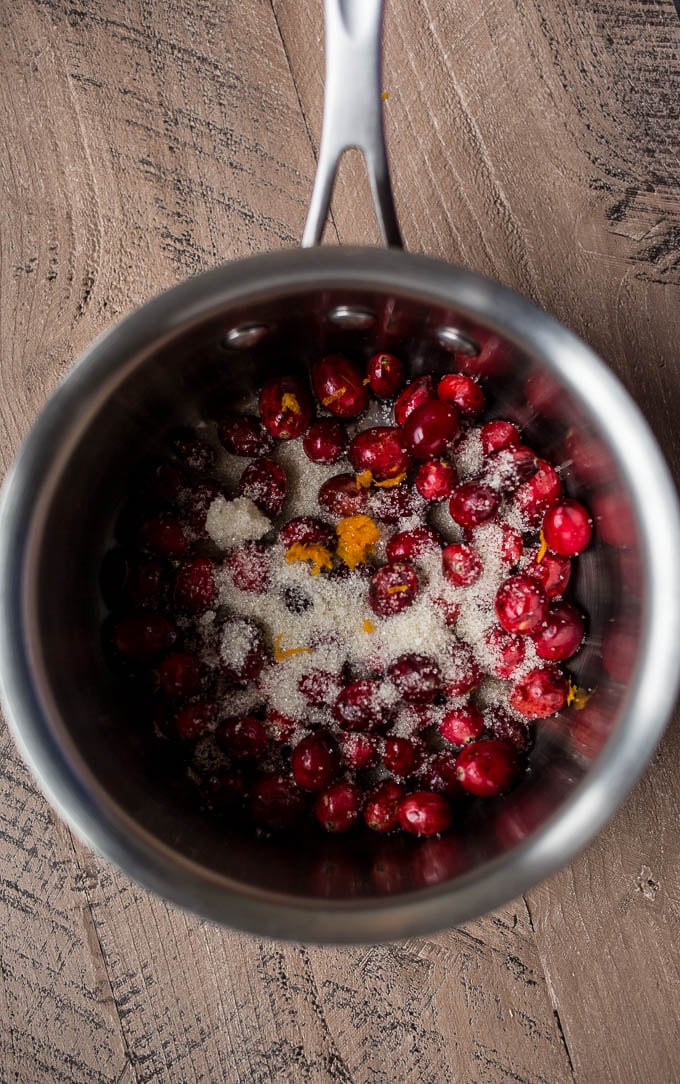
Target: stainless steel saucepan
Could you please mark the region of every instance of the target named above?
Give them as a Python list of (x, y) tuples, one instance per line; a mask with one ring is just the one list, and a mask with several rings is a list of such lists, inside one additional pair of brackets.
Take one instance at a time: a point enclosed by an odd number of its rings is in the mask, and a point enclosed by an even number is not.
[[(15, 736), (45, 793), (83, 837), (143, 885), (204, 916), (264, 935), (331, 942), (389, 940), (459, 923), (511, 899), (568, 861), (611, 816), (646, 765), (668, 719), (678, 684), (677, 644), (680, 637), (680, 530), (675, 492), (661, 453), (636, 406), (601, 360), (568, 330), (513, 292), (468, 271), (403, 251), (389, 183), (380, 100), (381, 0), (326, 0), (327, 97), (319, 170), (301, 250), (273, 253), (225, 265), (178, 286), (122, 321), (92, 346), (42, 411), (3, 488), (0, 540), (0, 666), (4, 704)], [(588, 639), (574, 666), (577, 683), (595, 692), (583, 707), (541, 725), (529, 776), (505, 801), (484, 805), (464, 835), (428, 841), (343, 838), (311, 842), (254, 840), (201, 818), (180, 786), (169, 787), (162, 771), (154, 772), (100, 652), (98, 572), (130, 471), (171, 427), (239, 404), (268, 376), (333, 350), (368, 356), (379, 348), (409, 358), (412, 372), (462, 368), (488, 379), (493, 410), (522, 424), (530, 443), (563, 468), (567, 490), (590, 507), (596, 519), (596, 541), (578, 563), (576, 594), (591, 623)], [(339, 156), (346, 147), (360, 146), (366, 157), (386, 249), (314, 247), (320, 238)]]

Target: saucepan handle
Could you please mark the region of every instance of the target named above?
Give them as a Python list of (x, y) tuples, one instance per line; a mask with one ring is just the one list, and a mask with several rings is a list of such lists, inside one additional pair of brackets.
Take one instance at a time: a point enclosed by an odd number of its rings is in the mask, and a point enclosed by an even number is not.
[(339, 162), (344, 150), (359, 148), (365, 157), (382, 238), (388, 246), (403, 247), (391, 188), (384, 132), (381, 90), (381, 57), (383, 0), (325, 0), (325, 43), (326, 67), (324, 117), (316, 178), (302, 241), (305, 248), (319, 243), (327, 216)]

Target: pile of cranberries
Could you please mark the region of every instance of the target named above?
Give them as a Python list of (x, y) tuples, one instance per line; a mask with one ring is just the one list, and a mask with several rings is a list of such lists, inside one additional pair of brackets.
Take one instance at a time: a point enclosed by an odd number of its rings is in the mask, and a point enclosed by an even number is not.
[[(200, 431), (183, 429), (171, 433), (165, 457), (140, 465), (117, 527), (118, 546), (106, 556), (101, 584), (110, 612), (104, 627), (105, 646), (118, 674), (128, 679), (156, 734), (188, 764), (199, 741), (211, 734), (223, 755), (218, 768), (205, 765), (198, 787), (203, 808), (271, 832), (290, 832), (315, 822), (328, 832), (343, 833), (362, 824), (373, 832), (432, 836), (449, 830), (466, 801), (499, 795), (512, 787), (524, 769), (534, 723), (565, 708), (570, 684), (560, 665), (578, 651), (585, 633), (584, 617), (564, 596), (573, 559), (589, 545), (592, 526), (588, 510), (563, 494), (559, 472), (527, 446), (512, 421), (483, 419), (486, 398), (479, 382), (464, 373), (426, 374), (407, 382), (404, 362), (382, 352), (363, 365), (343, 356), (324, 357), (311, 367), (311, 385), (294, 375), (275, 376), (260, 389), (258, 413), (231, 415)], [(332, 673), (311, 665), (298, 686), (310, 708), (326, 708), (335, 723), (294, 740), (299, 724), (266, 704), (240, 717), (230, 712), (230, 692), (255, 684), (275, 648), (255, 621), (232, 616), (230, 632), (236, 648), (229, 657), (201, 652), (196, 631), (202, 616), (218, 606), (219, 574), (226, 568), (237, 591), (265, 594), (271, 574), (273, 545), (336, 548), (334, 520), (360, 515), (380, 525), (386, 560), (368, 559), (355, 568), (321, 567), (320, 574), (362, 577), (375, 620), (388, 622), (413, 604), (423, 586), (416, 559), (426, 551), (440, 551), (444, 578), (454, 588), (471, 589), (485, 569), (475, 538), (485, 524), (501, 524), (500, 552), (508, 573), (495, 595), (495, 617), (485, 635), (492, 666), (485, 673), (470, 647), (454, 634), (465, 601), (438, 600), (450, 629), (456, 679), (444, 674), (435, 657), (411, 650), (367, 673)], [(237, 490), (273, 521), (267, 541), (246, 541), (221, 555), (207, 537), (206, 518), (212, 502), (225, 493), (218, 466), (223, 450), (246, 461)], [(290, 481), (275, 452), (279, 443), (298, 440), (311, 462), (339, 467), (318, 491), (318, 516), (280, 517)], [(481, 465), (475, 476), (459, 482), (455, 449), (473, 427), (481, 440)], [(509, 683), (506, 707), (481, 708), (474, 691), (487, 676)], [(409, 737), (393, 732), (396, 704), (381, 694), (387, 679), (418, 722)], [(389, 424), (359, 426), (374, 401), (393, 402)], [(448, 543), (429, 520), (438, 505), (448, 508), (454, 541)], [(310, 604), (307, 595), (290, 590), (290, 612)], [(500, 509), (515, 509), (522, 530), (500, 518)], [(521, 668), (530, 641), (541, 665)], [(444, 707), (433, 727), (429, 711)], [(406, 517), (408, 529), (394, 529)]]

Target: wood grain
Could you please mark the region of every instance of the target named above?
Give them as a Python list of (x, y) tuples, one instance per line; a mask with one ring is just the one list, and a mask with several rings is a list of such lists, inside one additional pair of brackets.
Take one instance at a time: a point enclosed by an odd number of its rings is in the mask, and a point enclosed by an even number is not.
[[(678, 797), (675, 783), (680, 737), (676, 724), (642, 783), (606, 832), (570, 867), (514, 904), (459, 930), (391, 946), (323, 950), (266, 942), (216, 929), (153, 898), (73, 840), (38, 795), (6, 734), (2, 739), (5, 784), (0, 795), (0, 1015), (0, 1081), (41, 1081), (425, 1082), (665, 1082), (678, 1078)], [(29, 0), (0, 10), (0, 184), (1, 452), (5, 466), (49, 391), (90, 341), (116, 317), (177, 280), (229, 257), (297, 242), (302, 231), (320, 127), (323, 59), (320, 5), (280, 0), (104, 0)], [(386, 110), (397, 201), (408, 246), (476, 268), (521, 290), (583, 335), (607, 358), (643, 406), (676, 470), (680, 466), (678, 377), (680, 196), (677, 155), (680, 21), (670, 0), (390, 0), (386, 28)], [(363, 166), (351, 155), (337, 185), (329, 240), (378, 241)]]

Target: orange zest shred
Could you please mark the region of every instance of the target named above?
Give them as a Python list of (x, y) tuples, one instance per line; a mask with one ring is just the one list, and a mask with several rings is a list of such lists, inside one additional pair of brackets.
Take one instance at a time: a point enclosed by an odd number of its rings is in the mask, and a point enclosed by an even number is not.
[(275, 638), (274, 649), (274, 656), (276, 661), (279, 662), (284, 660), (289, 657), (303, 653), (312, 653), (312, 649), (307, 647), (297, 647), (284, 650), (281, 646), (284, 634), (282, 633)]
[(548, 550), (547, 542), (546, 541), (542, 529), (540, 532), (540, 547), (536, 557), (536, 563), (541, 563), (543, 560)]
[(400, 484), (406, 477), (406, 472), (403, 472), (394, 477), (380, 482), (375, 482), (376, 487), (381, 488), (391, 488)]
[(364, 386), (368, 385), (370, 383), (370, 379), (369, 377), (365, 377), (362, 382)]
[(366, 619), (363, 623), (363, 631), (369, 634), (375, 632), (375, 625), (370, 620)]
[(381, 94), (381, 101), (383, 102), (387, 101), (389, 97), (389, 93), (387, 91), (383, 91)]
[(575, 710), (579, 711), (584, 708), (594, 693), (578, 686), (569, 681), (568, 687), (567, 700), (566, 699), (567, 706), (573, 706)]
[(310, 572), (312, 576), (319, 575), (323, 568), (332, 569), (332, 554), (327, 548), (317, 543), (305, 543), (297, 542), (290, 546), (286, 554), (286, 563), (309, 561), (312, 566)]
[(373, 476), (371, 470), (367, 469), (355, 475), (355, 479), (358, 489), (368, 489), (373, 482)]
[(354, 569), (360, 564), (364, 563), (380, 538), (380, 533), (375, 523), (369, 516), (362, 514), (356, 514), (342, 519), (337, 525), (336, 530), (338, 538), (337, 555), (350, 569)]
[(287, 392), (282, 395), (281, 408), (282, 412), (287, 410), (297, 415), (301, 414), (301, 408), (297, 398), (293, 393)]
[(334, 402), (340, 399), (347, 392), (347, 388), (343, 386), (328, 396), (322, 399), (322, 406), (327, 407)]
[(396, 585), (387, 588), (387, 594), (392, 595), (398, 593), (402, 593), (408, 590), (408, 585)]

